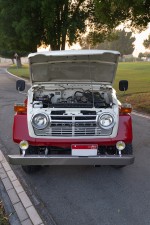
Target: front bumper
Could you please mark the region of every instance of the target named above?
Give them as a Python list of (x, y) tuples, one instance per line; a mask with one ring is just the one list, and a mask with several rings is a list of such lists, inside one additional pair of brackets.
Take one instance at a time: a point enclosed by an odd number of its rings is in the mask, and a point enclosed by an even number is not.
[(134, 156), (132, 155), (126, 155), (118, 156), (120, 155), (112, 156), (108, 155), (104, 156), (86, 157), (68, 156), (58, 156), (54, 155), (48, 156), (40, 156), (34, 155), (30, 156), (12, 155), (8, 155), (9, 162), (12, 164), (17, 165), (129, 165), (133, 163), (134, 161)]

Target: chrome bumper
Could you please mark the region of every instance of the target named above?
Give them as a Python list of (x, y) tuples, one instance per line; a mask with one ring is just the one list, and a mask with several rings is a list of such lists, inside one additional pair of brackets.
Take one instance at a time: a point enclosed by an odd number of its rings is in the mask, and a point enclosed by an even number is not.
[(125, 156), (126, 155), (118, 156), (103, 156), (87, 157), (67, 156), (57, 156), (53, 155), (49, 156), (40, 156), (34, 155), (30, 156), (12, 155), (8, 155), (9, 162), (12, 164), (17, 165), (129, 165), (133, 163), (134, 161), (134, 157), (133, 155), (129, 155)]

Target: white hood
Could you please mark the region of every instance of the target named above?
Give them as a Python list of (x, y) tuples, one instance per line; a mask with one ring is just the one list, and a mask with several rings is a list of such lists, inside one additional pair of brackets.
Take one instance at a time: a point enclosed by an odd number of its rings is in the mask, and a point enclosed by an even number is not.
[(75, 81), (83, 83), (84, 82), (100, 82), (110, 84), (112, 84), (114, 80), (118, 63), (118, 60), (120, 53), (116, 51), (96, 50), (68, 50), (64, 51), (56, 51), (32, 53), (28, 55), (31, 75), (31, 80), (33, 84), (36, 84), (46, 82), (52, 82), (50, 83), (59, 82), (73, 82)]

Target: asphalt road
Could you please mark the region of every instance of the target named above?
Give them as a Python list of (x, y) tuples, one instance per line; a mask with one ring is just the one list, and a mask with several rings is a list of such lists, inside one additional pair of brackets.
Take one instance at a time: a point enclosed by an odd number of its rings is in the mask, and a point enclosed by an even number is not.
[[(136, 115), (132, 115), (133, 121), (133, 126), (134, 138), (133, 143), (135, 158), (135, 163), (132, 165), (119, 170), (108, 166), (99, 167), (81, 166), (58, 166), (46, 167), (32, 175), (25, 174), (20, 166), (12, 166), (25, 188), (28, 192), (41, 215), (45, 220), (45, 224), (52, 225), (126, 225), (150, 225), (150, 119), (142, 117)], [(8, 75), (5, 69), (1, 67), (0, 70), (0, 147), (6, 155), (9, 154), (15, 154), (19, 151), (17, 145), (13, 143), (12, 138), (13, 106), (15, 102), (22, 102), (25, 97), (17, 92), (15, 89), (16, 78)]]

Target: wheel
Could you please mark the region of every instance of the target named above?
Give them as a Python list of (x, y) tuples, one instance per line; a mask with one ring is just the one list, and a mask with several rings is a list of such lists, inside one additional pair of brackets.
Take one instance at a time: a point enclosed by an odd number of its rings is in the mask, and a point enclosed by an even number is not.
[[(123, 155), (132, 155), (133, 153), (133, 149), (132, 144), (126, 144), (126, 146), (124, 150), (122, 152)], [(113, 168), (120, 169), (125, 167), (127, 165), (112, 165)]]
[(32, 165), (27, 165), (29, 166), (22, 166), (22, 168), (25, 172), (29, 174), (32, 173), (39, 171), (39, 168), (40, 170), (41, 166), (34, 165), (36, 166)]
[(122, 154), (128, 155), (132, 155), (133, 153), (133, 149), (132, 144), (126, 144), (126, 146), (124, 150), (123, 149)]
[(125, 167), (127, 165), (113, 165), (112, 167), (116, 169), (120, 169)]
[[(29, 174), (32, 173), (39, 171), (41, 167), (40, 165), (27, 165), (23, 166), (22, 164), (22, 169), (27, 173)], [(27, 149), (26, 155), (30, 155), (38, 153), (37, 152), (36, 148), (32, 146), (29, 146), (28, 151)], [(21, 150), (20, 148), (20, 155), (22, 151)]]

